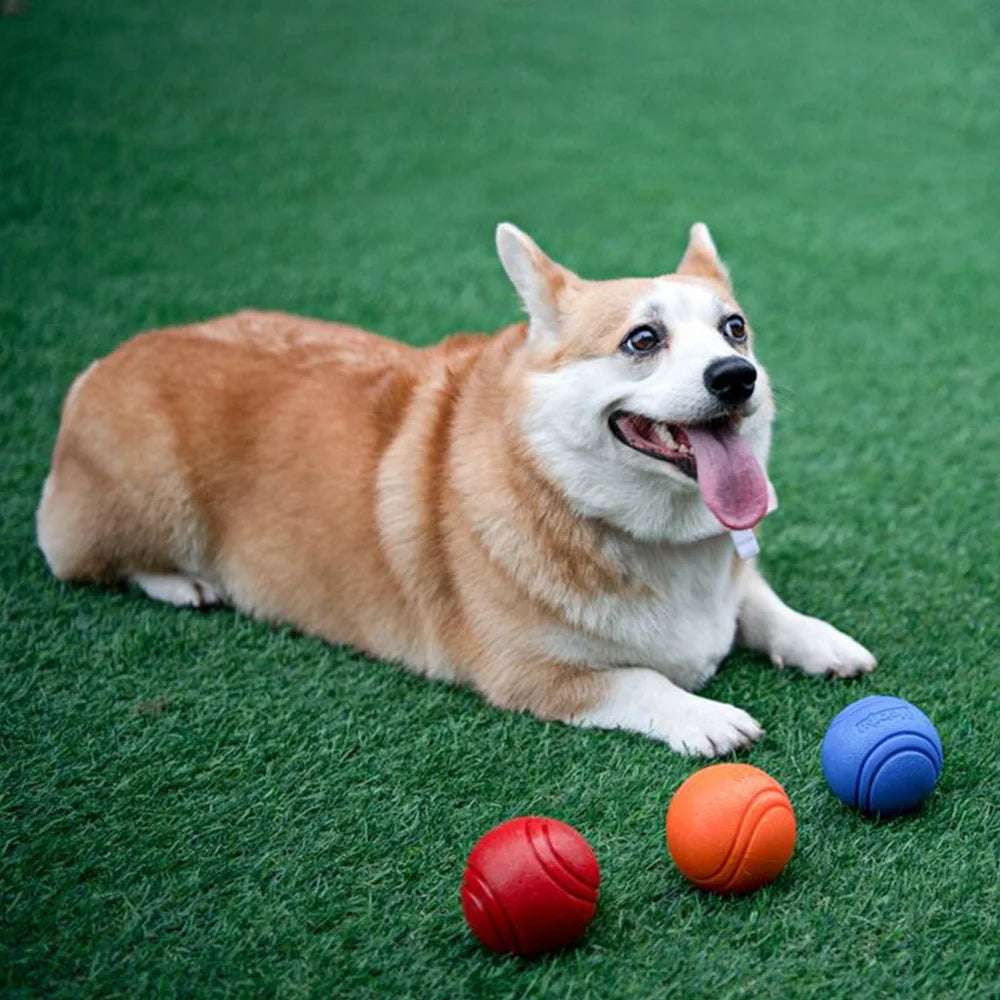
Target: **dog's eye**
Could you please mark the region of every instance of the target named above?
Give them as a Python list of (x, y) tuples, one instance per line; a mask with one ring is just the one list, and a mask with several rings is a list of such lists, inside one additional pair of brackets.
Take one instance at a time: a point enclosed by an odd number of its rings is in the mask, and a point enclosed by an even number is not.
[(720, 331), (730, 340), (739, 343), (744, 342), (747, 338), (746, 323), (743, 317), (738, 314), (731, 314), (725, 318), (720, 325)]
[(658, 331), (651, 326), (645, 325), (632, 330), (625, 338), (620, 346), (625, 353), (635, 355), (649, 354), (661, 345), (662, 339)]

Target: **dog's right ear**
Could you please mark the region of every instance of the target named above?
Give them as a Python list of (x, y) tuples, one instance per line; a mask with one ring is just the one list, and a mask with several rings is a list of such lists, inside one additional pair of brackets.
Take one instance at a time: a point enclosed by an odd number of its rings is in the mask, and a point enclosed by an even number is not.
[(560, 300), (568, 288), (580, 281), (575, 274), (550, 259), (531, 238), (511, 223), (503, 222), (496, 229), (496, 245), (500, 260), (508, 276), (519, 294), (530, 317), (529, 334), (531, 338), (540, 341), (557, 338), (560, 326)]

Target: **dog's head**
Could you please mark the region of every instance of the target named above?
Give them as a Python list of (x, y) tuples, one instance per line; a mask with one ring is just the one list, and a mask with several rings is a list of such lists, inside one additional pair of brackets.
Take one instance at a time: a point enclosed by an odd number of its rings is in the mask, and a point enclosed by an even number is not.
[(524, 345), (527, 399), (521, 425), (531, 449), (580, 513), (606, 520), (636, 537), (684, 542), (754, 525), (766, 514), (771, 494), (765, 471), (774, 408), (766, 373), (753, 354), (753, 332), (734, 295), (729, 276), (705, 224), (695, 224), (677, 272), (656, 278), (587, 282), (547, 257), (527, 235), (506, 222), (497, 228), (499, 258), (528, 310), (530, 328)]

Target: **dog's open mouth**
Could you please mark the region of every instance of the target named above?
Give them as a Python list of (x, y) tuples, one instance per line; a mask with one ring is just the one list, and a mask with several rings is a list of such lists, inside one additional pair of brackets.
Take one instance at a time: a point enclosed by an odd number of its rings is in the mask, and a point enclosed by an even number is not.
[(740, 435), (737, 420), (724, 418), (707, 423), (686, 425), (658, 422), (641, 415), (620, 410), (612, 414), (609, 423), (613, 435), (626, 446), (659, 461), (668, 462), (697, 483), (705, 504), (725, 527), (736, 530), (753, 527), (766, 515), (769, 496), (767, 478), (746, 440)]
[(654, 458), (673, 464), (683, 473), (693, 479), (697, 480), (697, 465), (689, 437), (683, 425), (656, 422), (646, 417), (625, 411), (616, 411), (610, 419), (611, 430), (620, 441), (635, 450)]

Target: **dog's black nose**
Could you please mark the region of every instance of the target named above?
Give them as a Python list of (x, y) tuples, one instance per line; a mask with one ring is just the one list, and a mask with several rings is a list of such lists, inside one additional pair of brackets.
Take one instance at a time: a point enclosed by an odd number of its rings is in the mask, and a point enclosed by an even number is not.
[(706, 388), (722, 403), (728, 407), (736, 407), (747, 401), (753, 393), (757, 376), (757, 371), (754, 365), (740, 357), (731, 356), (715, 360), (706, 367), (703, 377)]

